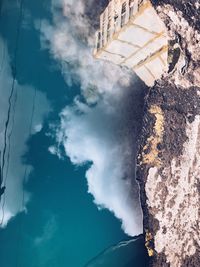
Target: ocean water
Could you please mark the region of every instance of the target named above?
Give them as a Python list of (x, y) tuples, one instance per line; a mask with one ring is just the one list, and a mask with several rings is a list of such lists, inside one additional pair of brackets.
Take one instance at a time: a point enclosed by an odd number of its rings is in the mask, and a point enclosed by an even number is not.
[(108, 267), (112, 266), (119, 267), (143, 267), (148, 266), (148, 256), (146, 251), (144, 248), (144, 243), (143, 236), (140, 236), (135, 238), (128, 241), (121, 242), (116, 245), (109, 248), (105, 250), (93, 259), (87, 264), (86, 263), (85, 267)]
[[(89, 266), (120, 267), (146, 267), (146, 253), (143, 238), (132, 240), (121, 230), (121, 223), (108, 210), (99, 210), (93, 202), (93, 198), (87, 191), (87, 184), (85, 178), (86, 165), (78, 168), (73, 166), (67, 157), (60, 159), (56, 156), (49, 153), (48, 148), (56, 142), (51, 133), (51, 125), (59, 122), (59, 114), (65, 106), (71, 104), (75, 96), (80, 93), (80, 86), (78, 82), (67, 85), (63, 77), (59, 64), (50, 56), (49, 51), (41, 48), (40, 34), (36, 26), (39, 19), (51, 19), (51, 0), (23, 0), (23, 10), (20, 10), (20, 0), (1, 0), (0, 25), (1, 48), (0, 55), (0, 82), (1, 112), (0, 126), (5, 125), (6, 114), (8, 107), (8, 96), (16, 69), (16, 83), (14, 97), (12, 101), (11, 118), (13, 130), (10, 140), (10, 158), (8, 167), (7, 190), (5, 197), (5, 202), (13, 213), (13, 217), (8, 223), (6, 227), (0, 229), (0, 267), (84, 267), (89, 261)], [(22, 26), (18, 36), (18, 23), (20, 11), (22, 18)], [(27, 202), (25, 210), (23, 196), (25, 188)], [(30, 130), (30, 121), (34, 110), (33, 127)], [(5, 208), (1, 205), (1, 212)], [(0, 135), (2, 139), (2, 129)]]

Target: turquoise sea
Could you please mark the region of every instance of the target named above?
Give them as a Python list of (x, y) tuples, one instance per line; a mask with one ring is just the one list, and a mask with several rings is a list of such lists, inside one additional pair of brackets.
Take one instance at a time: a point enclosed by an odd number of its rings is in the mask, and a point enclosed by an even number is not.
[[(59, 122), (59, 114), (64, 107), (71, 104), (75, 96), (80, 94), (80, 83), (74, 80), (68, 85), (63, 75), (61, 66), (50, 54), (48, 50), (41, 48), (41, 38), (38, 25), (42, 19), (52, 21), (51, 0), (0, 0), (0, 113), (0, 139), (1, 151), (4, 146), (3, 139), (9, 103), (9, 97), (14, 80), (14, 92), (11, 98), (11, 117), (8, 132), (7, 151), (5, 155), (4, 182), (7, 190), (1, 200), (0, 258), (0, 267), (105, 267), (146, 267), (148, 261), (142, 235), (136, 239), (128, 237), (121, 228), (121, 223), (112, 213), (105, 209), (98, 209), (94, 203), (92, 195), (88, 194), (87, 183), (85, 177), (86, 165), (77, 167), (73, 165), (68, 157), (59, 157), (49, 152), (49, 147), (53, 146), (55, 142), (53, 125)], [(11, 218), (6, 225), (6, 219)], [(19, 29), (19, 20), (21, 20)]]

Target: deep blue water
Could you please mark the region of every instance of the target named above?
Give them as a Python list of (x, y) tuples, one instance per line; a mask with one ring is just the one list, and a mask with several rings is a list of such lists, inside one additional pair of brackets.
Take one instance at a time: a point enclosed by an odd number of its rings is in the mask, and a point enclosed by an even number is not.
[[(78, 94), (80, 90), (78, 83), (74, 84), (68, 88), (59, 69), (58, 63), (51, 58), (47, 50), (41, 50), (39, 34), (35, 27), (35, 20), (43, 18), (51, 19), (50, 0), (23, 0), (22, 18), (26, 18), (26, 24), (20, 30), (17, 53), (16, 53), (17, 28), (19, 13), (19, 1), (13, 0), (5, 0), (1, 2), (0, 27), (0, 35), (8, 51), (10, 69), (14, 75), (15, 67), (17, 84), (29, 91), (28, 85), (45, 95), (49, 106), (48, 111), (45, 116), (42, 130), (29, 136), (27, 143), (27, 149), (21, 156), (21, 162), (32, 166), (28, 181), (25, 185), (25, 190), (31, 193), (31, 198), (27, 205), (27, 212), (18, 213), (9, 223), (6, 228), (0, 231), (0, 267), (13, 267), (17, 266), (24, 267), (82, 267), (105, 249), (121, 241), (130, 239), (121, 229), (121, 223), (109, 212), (105, 210), (98, 210), (94, 203), (91, 195), (87, 193), (87, 186), (85, 178), (86, 166), (78, 168), (73, 166), (67, 158), (61, 160), (56, 156), (49, 153), (48, 149), (55, 141), (53, 137), (46, 134), (50, 132), (49, 124), (59, 122), (59, 113), (66, 105), (71, 103), (74, 96)], [(119, 267), (127, 267), (131, 266), (140, 267), (145, 266), (144, 259), (145, 252), (142, 238), (124, 252), (117, 255), (111, 253), (102, 260), (106, 262), (103, 266), (95, 263), (90, 266), (118, 267), (116, 263), (125, 258), (129, 259), (124, 261), (125, 265), (121, 264)], [(27, 112), (26, 102), (31, 101), (30, 97), (21, 101), (19, 117)], [(11, 141), (12, 152), (22, 136), (13, 137)], [(38, 102), (35, 109), (40, 108), (43, 104)], [(14, 124), (16, 128), (21, 126)]]

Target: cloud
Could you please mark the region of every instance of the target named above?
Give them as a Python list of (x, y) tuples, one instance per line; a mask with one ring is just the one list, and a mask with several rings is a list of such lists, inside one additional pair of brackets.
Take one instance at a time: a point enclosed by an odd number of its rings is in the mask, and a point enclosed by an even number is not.
[(51, 216), (44, 226), (42, 234), (34, 239), (34, 243), (36, 246), (40, 246), (49, 241), (53, 238), (57, 230), (57, 224), (56, 217), (53, 215), (51, 215)]
[(69, 0), (52, 0), (53, 23), (51, 24), (49, 21), (43, 20), (41, 24), (41, 41), (43, 49), (48, 49), (54, 58), (60, 63), (61, 71), (65, 78), (67, 84), (70, 86), (74, 83), (80, 82), (81, 89), (88, 102), (95, 102), (98, 95), (110, 91), (115, 87), (121, 87), (128, 86), (132, 79), (132, 72), (126, 69), (123, 69), (111, 63), (94, 60), (92, 53), (94, 41), (94, 29), (91, 24), (91, 19), (86, 16), (85, 13), (95, 8), (95, 1), (80, 1), (73, 2)]
[(42, 124), (39, 124), (35, 125), (34, 129), (35, 133), (40, 132), (42, 129), (43, 125)]
[[(35, 89), (28, 85), (20, 85), (16, 80), (14, 93), (12, 99), (10, 122), (8, 126), (7, 143), (7, 148), (5, 156), (4, 181), (6, 188), (5, 194), (1, 197), (0, 218), (1, 226), (5, 227), (10, 219), (20, 212), (26, 210), (25, 206), (30, 198), (30, 194), (25, 191), (24, 194), (24, 202), (23, 199), (23, 182), (26, 182), (32, 167), (30, 166), (26, 166), (22, 161), (22, 157), (27, 150), (26, 142), (29, 137), (29, 135), (35, 133), (36, 126), (42, 124), (45, 115), (50, 109), (50, 108), (45, 95), (39, 92), (36, 95), (35, 105), (36, 107), (33, 118), (32, 129), (30, 129), (30, 123), (32, 112), (33, 99), (35, 94)], [(2, 152), (5, 144), (4, 139), (5, 123), (7, 118), (8, 106), (8, 100), (13, 80), (10, 64), (10, 59), (8, 54), (6, 42), (0, 37), (0, 62), (2, 62), (0, 73), (0, 88), (1, 92), (0, 105), (0, 151)], [(27, 172), (25, 176), (25, 169), (27, 169)]]
[(133, 85), (135, 79), (132, 72), (107, 62), (96, 61), (92, 55), (94, 29), (92, 22), (96, 20), (97, 14), (88, 17), (86, 14), (91, 14), (90, 10), (95, 10), (96, 1), (91, 1), (52, 0), (52, 6), (53, 22), (43, 21), (41, 28), (41, 42), (43, 49), (48, 49), (53, 57), (59, 62), (60, 68), (68, 86), (71, 86), (73, 83), (80, 84), (82, 96), (75, 98), (73, 105), (66, 107), (61, 114), (61, 122), (60, 126), (57, 130), (57, 138), (58, 144), (55, 148), (50, 148), (51, 153), (58, 153), (58, 148), (59, 144), (63, 144), (65, 149), (66, 154), (75, 165), (89, 165), (86, 175), (88, 186), (88, 192), (92, 194), (95, 202), (99, 208), (107, 208), (116, 215), (122, 222), (122, 227), (127, 234), (133, 236), (142, 232), (142, 215), (139, 197), (138, 186), (135, 180), (135, 166), (136, 140), (139, 132), (142, 96), (142, 91), (137, 90), (137, 84)]
[(66, 152), (73, 164), (79, 165), (90, 164), (86, 174), (88, 186), (88, 192), (94, 196), (94, 202), (101, 208), (108, 208), (118, 218), (122, 221), (122, 226), (125, 232), (132, 236), (136, 235), (142, 232), (142, 217), (138, 190), (138, 186), (135, 180), (135, 164), (136, 142), (136, 136), (138, 135), (139, 123), (134, 117), (135, 108), (133, 108), (135, 94), (131, 88), (125, 88), (125, 92), (119, 91), (115, 91), (98, 101), (95, 107), (90, 107), (76, 99), (73, 106), (69, 106), (64, 109), (61, 115), (61, 125), (57, 132), (57, 139), (59, 143), (63, 143)]

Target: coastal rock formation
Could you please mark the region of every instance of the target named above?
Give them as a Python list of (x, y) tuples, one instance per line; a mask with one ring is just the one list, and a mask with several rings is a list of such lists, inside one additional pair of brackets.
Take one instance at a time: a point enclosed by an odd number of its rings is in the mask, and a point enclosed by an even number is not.
[(144, 229), (146, 233), (146, 244), (150, 258), (150, 266), (157, 267), (200, 267), (200, 15), (200, 0), (152, 0), (155, 9), (167, 28), (169, 46), (168, 59), (169, 70), (163, 76), (148, 92), (145, 99), (143, 126), (137, 162), (137, 175), (140, 186), (142, 207), (144, 214)]

